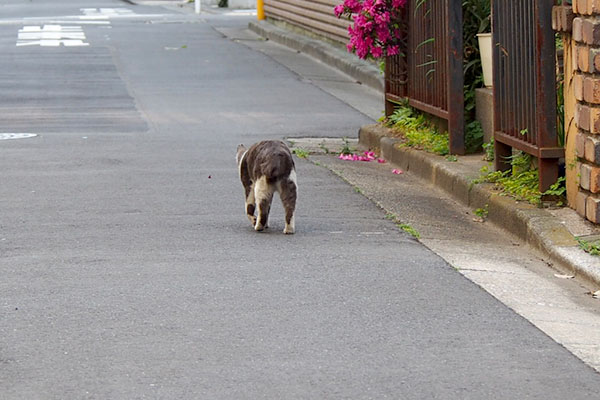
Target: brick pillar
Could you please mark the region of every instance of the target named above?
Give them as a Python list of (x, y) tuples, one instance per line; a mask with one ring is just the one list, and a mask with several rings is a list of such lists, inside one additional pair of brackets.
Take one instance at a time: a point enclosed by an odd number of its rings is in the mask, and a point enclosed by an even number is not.
[(572, 26), (572, 37), (575, 43), (572, 55), (572, 60), (574, 72), (573, 81), (574, 95), (577, 101), (575, 112), (575, 120), (578, 131), (575, 139), (576, 169), (578, 173), (579, 182), (576, 204), (577, 213), (595, 223), (600, 223), (600, 0), (573, 0), (572, 8), (575, 15)]

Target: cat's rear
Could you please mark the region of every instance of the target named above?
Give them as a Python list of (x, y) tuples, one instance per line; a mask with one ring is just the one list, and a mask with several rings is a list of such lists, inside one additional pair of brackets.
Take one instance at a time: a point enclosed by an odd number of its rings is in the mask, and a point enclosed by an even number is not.
[[(253, 144), (247, 151), (243, 145), (238, 146), (237, 159), (242, 183), (245, 189), (246, 199), (246, 210), (248, 217), (257, 231), (261, 231), (266, 228), (273, 195), (275, 191), (279, 193), (285, 212), (285, 226), (284, 233), (291, 234), (295, 232), (295, 220), (294, 216), (297, 194), (297, 188), (295, 166), (291, 152), (287, 146), (281, 141), (270, 140)], [(253, 215), (257, 210), (257, 217)]]

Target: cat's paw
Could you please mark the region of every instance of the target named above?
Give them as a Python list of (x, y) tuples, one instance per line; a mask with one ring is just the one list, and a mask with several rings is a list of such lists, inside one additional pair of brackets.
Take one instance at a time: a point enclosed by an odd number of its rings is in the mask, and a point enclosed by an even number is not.
[(262, 225), (257, 223), (254, 228), (254, 229), (256, 229), (254, 230), (259, 232), (264, 230), (265, 228), (266, 227)]
[(295, 233), (295, 229), (293, 227), (287, 226), (286, 226), (283, 231), (284, 234), (293, 234)]
[(256, 216), (254, 216), (248, 215), (248, 218), (252, 225), (253, 226), (255, 226), (257, 221), (257, 220)]

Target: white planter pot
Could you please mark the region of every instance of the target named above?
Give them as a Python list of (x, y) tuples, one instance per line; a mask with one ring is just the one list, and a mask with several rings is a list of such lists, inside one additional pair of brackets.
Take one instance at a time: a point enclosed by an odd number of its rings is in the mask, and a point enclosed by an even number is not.
[(479, 43), (480, 52), (482, 67), (483, 71), (484, 83), (486, 87), (493, 87), (492, 50), (492, 33), (482, 33), (477, 35)]

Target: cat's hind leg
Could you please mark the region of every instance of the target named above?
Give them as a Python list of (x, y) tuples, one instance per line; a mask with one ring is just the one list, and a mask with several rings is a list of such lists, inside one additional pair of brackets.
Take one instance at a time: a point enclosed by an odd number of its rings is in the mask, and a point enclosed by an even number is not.
[(295, 211), (297, 192), (296, 174), (293, 170), (287, 180), (281, 181), (279, 190), (281, 199), (285, 212), (285, 227), (283, 232), (286, 234), (295, 234)]
[(254, 185), (247, 185), (245, 188), (246, 195), (246, 199), (245, 206), (247, 216), (253, 227), (256, 225), (256, 218), (255, 213), (256, 205), (255, 200)]
[(256, 183), (254, 187), (254, 194), (257, 207), (257, 218), (255, 226), (255, 231), (262, 231), (268, 227), (268, 218), (269, 214), (274, 190), (273, 189), (272, 185), (267, 182), (266, 178), (262, 177)]

